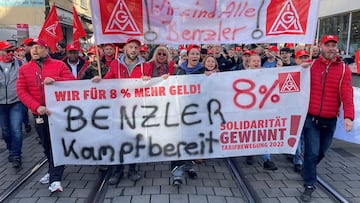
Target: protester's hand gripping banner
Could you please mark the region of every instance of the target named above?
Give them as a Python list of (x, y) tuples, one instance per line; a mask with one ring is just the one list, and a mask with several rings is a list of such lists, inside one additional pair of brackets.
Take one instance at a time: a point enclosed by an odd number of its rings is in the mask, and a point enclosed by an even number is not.
[(146, 43), (185, 44), (218, 44), (241, 43), (282, 43), (287, 42), (312, 44), (315, 36), (318, 14), (319, 0), (240, 0), (235, 1), (229, 0), (115, 0), (107, 0), (106, 3), (100, 0), (91, 0), (92, 20), (94, 27), (95, 40), (97, 44), (108, 43), (118, 43), (125, 42), (129, 36), (136, 38)]
[(279, 68), (217, 73), (209, 76), (201, 75), (171, 76), (165, 80), (161, 78), (153, 78), (149, 81), (143, 81), (139, 79), (119, 79), (103, 80), (99, 83), (94, 83), (89, 80), (83, 81), (56, 82), (45, 87), (46, 95), (46, 104), (51, 112), (49, 119), (50, 131), (55, 165), (68, 164), (110, 164), (151, 162), (187, 159), (198, 159), (240, 156), (270, 153), (275, 154), (281, 153), (294, 154), (301, 132), (307, 110), (309, 99), (309, 92), (310, 70), (299, 67)]

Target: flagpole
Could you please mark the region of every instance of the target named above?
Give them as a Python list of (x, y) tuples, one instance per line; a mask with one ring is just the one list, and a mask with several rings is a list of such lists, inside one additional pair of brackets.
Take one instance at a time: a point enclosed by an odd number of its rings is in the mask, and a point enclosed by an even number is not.
[(119, 48), (116, 44), (115, 49), (115, 59), (119, 58), (118, 57)]
[(102, 77), (101, 71), (100, 60), (98, 48), (96, 41), (96, 38), (94, 37), (95, 46), (96, 52), (96, 57), (97, 65), (98, 73), (101, 80)]

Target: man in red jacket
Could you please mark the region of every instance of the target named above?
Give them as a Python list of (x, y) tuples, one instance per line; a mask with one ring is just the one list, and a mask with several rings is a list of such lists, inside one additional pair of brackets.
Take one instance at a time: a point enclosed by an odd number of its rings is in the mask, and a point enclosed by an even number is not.
[[(107, 73), (104, 77), (104, 79), (135, 78), (141, 78), (144, 80), (148, 80), (151, 78), (153, 70), (144, 60), (140, 55), (139, 49), (140, 50), (141, 43), (138, 39), (130, 38), (126, 42), (124, 48), (124, 54), (121, 54), (118, 59), (113, 60)], [(120, 180), (123, 176), (124, 166), (122, 165), (116, 165), (114, 170), (112, 170), (111, 176), (109, 180), (109, 184), (114, 185), (118, 184)], [(129, 164), (128, 178), (133, 181), (137, 181), (141, 178), (136, 169), (136, 164)], [(99, 82), (101, 78), (99, 76), (95, 76), (92, 80), (94, 82)]]
[(304, 154), (303, 177), (305, 189), (300, 198), (306, 202), (311, 201), (311, 194), (315, 189), (317, 165), (324, 157), (331, 144), (336, 125), (339, 108), (341, 103), (343, 104), (344, 116), (344, 126), (346, 131), (352, 130), (354, 117), (354, 110), (352, 80), (350, 69), (341, 61), (337, 54), (338, 49), (337, 45), (338, 41), (337, 37), (333, 35), (327, 35), (322, 38), (320, 47), (321, 49), (321, 55), (313, 63), (311, 67), (311, 85), (309, 107), (303, 130), (305, 147)]
[(49, 85), (57, 81), (74, 80), (74, 77), (67, 66), (61, 61), (49, 58), (48, 45), (43, 39), (35, 39), (30, 43), (31, 49), (30, 51), (32, 59), (26, 64), (20, 67), (16, 87), (17, 93), (20, 100), (30, 109), (34, 116), (35, 120), (35, 128), (41, 140), (43, 148), (49, 164), (48, 174), (41, 178), (40, 183), (45, 184), (50, 183), (49, 188), (50, 192), (59, 192), (63, 191), (61, 184), (61, 180), (64, 169), (64, 166), (58, 166), (54, 167), (53, 158), (51, 151), (50, 136), (48, 118), (51, 112), (49, 110), (45, 105), (44, 85)]

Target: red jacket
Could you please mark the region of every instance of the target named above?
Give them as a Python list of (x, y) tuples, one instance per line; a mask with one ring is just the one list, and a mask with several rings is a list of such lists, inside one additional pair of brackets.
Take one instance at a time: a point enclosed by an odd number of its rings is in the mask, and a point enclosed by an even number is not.
[[(175, 66), (174, 68), (175, 63), (174, 61), (170, 61), (167, 67), (167, 74), (172, 75), (175, 73)], [(156, 71), (155, 66), (155, 61), (152, 61), (148, 62), (148, 63), (152, 69), (153, 70), (153, 74), (151, 74), (155, 77), (159, 77), (161, 75), (154, 75)]]
[(105, 76), (104, 75), (104, 79), (128, 78), (140, 78), (143, 76), (147, 76), (151, 77), (153, 72), (151, 67), (146, 63), (145, 63), (141, 57), (138, 57), (138, 61), (139, 61), (133, 69), (131, 73), (129, 72), (127, 66), (126, 68), (124, 60), (125, 56), (126, 55), (121, 55), (119, 59), (113, 60), (111, 64), (110, 65), (109, 70)]
[(68, 67), (62, 61), (53, 59), (49, 57), (43, 63), (42, 69), (36, 62), (32, 60), (29, 63), (25, 64), (19, 68), (18, 80), (17, 81), (16, 88), (18, 96), (22, 103), (30, 109), (32, 113), (38, 115), (37, 108), (42, 105), (45, 106), (45, 98), (44, 87), (43, 82), (46, 77), (51, 77), (56, 81), (60, 81), (73, 80), (75, 79)]
[(308, 112), (309, 114), (326, 118), (337, 118), (341, 101), (343, 102), (344, 118), (354, 119), (354, 108), (353, 97), (352, 78), (350, 69), (346, 66), (344, 75), (341, 85), (340, 82), (343, 72), (343, 63), (340, 58), (336, 58), (336, 60), (330, 62), (321, 57), (316, 59), (311, 67), (311, 83), (310, 100)]

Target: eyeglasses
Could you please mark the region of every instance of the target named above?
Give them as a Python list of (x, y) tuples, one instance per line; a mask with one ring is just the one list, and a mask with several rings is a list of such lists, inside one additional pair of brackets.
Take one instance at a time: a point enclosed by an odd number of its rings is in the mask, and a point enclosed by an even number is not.
[(280, 52), (281, 55), (288, 54), (288, 52)]
[(159, 56), (167, 56), (167, 54), (165, 53), (158, 53)]
[(6, 54), (7, 53), (15, 52), (15, 50), (6, 50)]

